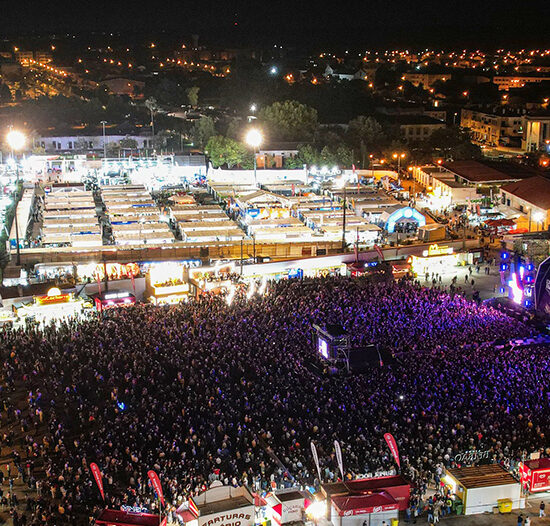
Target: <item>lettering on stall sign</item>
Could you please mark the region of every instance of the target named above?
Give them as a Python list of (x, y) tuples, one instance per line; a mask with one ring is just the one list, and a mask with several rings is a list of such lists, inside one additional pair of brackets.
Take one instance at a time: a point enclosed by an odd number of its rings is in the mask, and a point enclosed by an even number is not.
[(374, 473), (366, 473), (359, 476), (358, 478), (376, 478), (392, 476), (396, 474), (396, 470), (390, 470), (388, 471), (379, 471), (373, 474)]
[(242, 522), (241, 520), (242, 518), (245, 522), (250, 521), (251, 515), (242, 513), (239, 514), (235, 513), (236, 514), (221, 515), (210, 520), (206, 524), (206, 526), (215, 526), (213, 525), (222, 526), (241, 526)]
[(454, 462), (474, 462), (478, 460), (488, 459), (490, 458), (491, 450), (481, 451), (474, 450), (470, 450), (463, 453), (457, 454), (454, 458)]
[(123, 511), (129, 513), (148, 513), (148, 509), (144, 507), (137, 506), (121, 505), (121, 511)]

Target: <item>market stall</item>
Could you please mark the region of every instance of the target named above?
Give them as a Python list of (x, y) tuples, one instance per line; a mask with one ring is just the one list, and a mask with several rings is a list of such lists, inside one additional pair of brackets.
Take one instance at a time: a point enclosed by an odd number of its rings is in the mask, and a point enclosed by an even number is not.
[(267, 495), (265, 499), (267, 506), (267, 516), (272, 522), (280, 526), (292, 522), (298, 522), (303, 521), (306, 511), (314, 499), (312, 495), (307, 491), (302, 491), (293, 489), (276, 491)]
[(38, 322), (46, 324), (53, 320), (73, 317), (80, 314), (84, 306), (84, 301), (80, 298), (75, 298), (74, 293), (63, 293), (59, 288), (55, 287), (48, 290), (47, 295), (35, 296), (31, 304), (22, 304), (14, 307), (18, 316), (34, 318)]
[(450, 488), (452, 495), (459, 498), (462, 502), (464, 515), (478, 514), (488, 512), (493, 512), (493, 508), (497, 508), (505, 500), (510, 502), (511, 509), (525, 508), (525, 501), (521, 497), (521, 487), (511, 474), (498, 464), (490, 464), (477, 466), (451, 469), (447, 469), (442, 481)]
[(368, 478), (334, 483), (322, 484), (321, 491), (326, 500), (326, 518), (330, 520), (334, 526), (363, 526), (366, 522), (366, 526), (380, 526), (384, 520), (388, 524), (392, 524), (392, 519), (397, 519), (399, 511), (403, 511), (408, 507), (409, 501), (410, 485), (402, 475), (391, 475), (382, 477)]
[(177, 262), (164, 262), (156, 265), (151, 265), (147, 274), (146, 291), (146, 295), (151, 303), (158, 305), (179, 303), (188, 299), (190, 290), (190, 286), (187, 279), (187, 270), (185, 266)]
[(532, 493), (537, 492), (541, 492), (550, 490), (550, 458), (543, 458), (539, 459), (527, 460), (520, 463), (519, 468), (521, 487)]
[(418, 276), (422, 276), (428, 273), (444, 274), (453, 271), (459, 263), (459, 258), (452, 247), (445, 246), (441, 246), (437, 244), (431, 244), (428, 249), (423, 251), (422, 256), (418, 256), (414, 255), (410, 256), (409, 261), (412, 271)]
[(135, 304), (136, 300), (135, 295), (127, 291), (114, 291), (110, 292), (107, 291), (92, 295), (95, 307), (98, 312), (101, 312), (106, 309), (118, 308), (123, 307), (127, 307)]

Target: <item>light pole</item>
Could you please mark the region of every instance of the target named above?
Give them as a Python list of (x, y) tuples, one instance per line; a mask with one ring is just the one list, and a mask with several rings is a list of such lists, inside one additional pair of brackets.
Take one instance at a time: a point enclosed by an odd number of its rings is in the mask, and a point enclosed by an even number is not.
[(254, 128), (249, 130), (246, 136), (246, 143), (253, 148), (253, 155), (254, 177), (254, 183), (256, 187), (258, 186), (257, 179), (257, 170), (256, 155), (256, 151), (261, 144), (263, 139), (262, 135), (259, 130)]
[(105, 121), (101, 121), (102, 126), (103, 138), (103, 143), (104, 159), (104, 163), (105, 161), (107, 156), (106, 155), (106, 127), (105, 129), (107, 122)]
[[(19, 174), (19, 167), (15, 158), (15, 151), (21, 150), (24, 146), (26, 141), (26, 137), (22, 132), (12, 129), (7, 135), (7, 142), (11, 149), (13, 161), (15, 162), (16, 168), (16, 177), (17, 183), (16, 187), (18, 192)], [(18, 266), (21, 264), (19, 235), (17, 211), (18, 203), (15, 203), (14, 215), (16, 239), (16, 254), (17, 252), (16, 263)]]
[(398, 163), (398, 179), (400, 175), (400, 169), (401, 159), (403, 159), (407, 156), (406, 155), (405, 153), (394, 153), (393, 156), (394, 159), (397, 159)]

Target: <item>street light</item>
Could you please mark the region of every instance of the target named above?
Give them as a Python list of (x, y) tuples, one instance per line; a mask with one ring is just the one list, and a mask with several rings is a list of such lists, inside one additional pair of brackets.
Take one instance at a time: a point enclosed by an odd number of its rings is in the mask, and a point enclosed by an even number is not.
[(249, 130), (247, 134), (245, 139), (247, 144), (253, 148), (254, 153), (253, 157), (254, 169), (254, 178), (255, 186), (257, 186), (257, 173), (256, 152), (257, 148), (261, 145), (263, 138), (261, 132), (254, 128)]
[[(26, 136), (21, 132), (13, 129), (8, 132), (6, 139), (12, 151), (12, 157), (15, 162), (15, 157), (14, 152), (20, 150), (24, 147), (26, 140)], [(21, 263), (20, 254), (19, 230), (18, 228), (17, 203), (15, 203), (15, 211), (14, 216), (16, 235), (16, 252), (17, 254), (16, 263), (19, 267)], [(18, 183), (19, 181), (19, 168), (16, 162), (16, 177)], [(16, 186), (17, 190), (18, 190), (18, 185)]]
[(7, 141), (9, 145), (12, 150), (13, 155), (13, 151), (17, 151), (22, 149), (25, 145), (26, 139), (25, 135), (21, 132), (17, 130), (11, 130), (7, 135)]
[(392, 157), (398, 161), (398, 176), (399, 178), (400, 171), (400, 167), (401, 159), (403, 159), (407, 156), (406, 155), (405, 153), (394, 153)]

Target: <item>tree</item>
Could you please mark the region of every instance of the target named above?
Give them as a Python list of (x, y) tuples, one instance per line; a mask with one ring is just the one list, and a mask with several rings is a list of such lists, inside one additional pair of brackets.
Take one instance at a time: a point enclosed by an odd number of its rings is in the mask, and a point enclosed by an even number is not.
[(186, 94), (190, 105), (194, 107), (198, 106), (198, 100), (200, 88), (196, 86), (192, 86), (194, 87), (191, 87), (186, 90)]
[(312, 145), (308, 144), (307, 145), (303, 145), (299, 147), (298, 157), (302, 162), (310, 167), (318, 163), (319, 153)]
[(9, 102), (12, 100), (12, 96), (11, 92), (9, 88), (6, 84), (2, 83), (0, 83), (0, 102)]
[(258, 113), (258, 120), (265, 125), (271, 138), (280, 140), (295, 141), (306, 141), (312, 139), (318, 126), (317, 111), (310, 107), (293, 100), (288, 100), (281, 102), (276, 102), (271, 105), (264, 108)]
[(379, 122), (375, 118), (363, 116), (359, 116), (350, 121), (348, 127), (348, 137), (349, 141), (359, 152), (362, 167), (365, 168), (368, 164), (368, 156), (369, 152), (375, 152), (381, 149), (387, 139), (383, 129)]
[(156, 99), (152, 97), (149, 97), (145, 102), (145, 106), (146, 106), (150, 113), (151, 119), (151, 125), (152, 133), (153, 137), (155, 135), (154, 122), (154, 115), (158, 110), (158, 105)]
[(120, 140), (120, 148), (124, 150), (124, 149), (128, 150), (137, 150), (138, 146), (137, 141), (134, 139), (127, 137), (125, 138)]
[(74, 149), (78, 151), (86, 151), (90, 148), (89, 147), (88, 141), (81, 137), (76, 140), (74, 145)]
[(202, 117), (198, 120), (195, 123), (192, 130), (191, 135), (194, 145), (199, 148), (204, 150), (210, 138), (216, 135), (216, 131), (214, 121), (211, 117), (205, 116), (207, 117)]
[(218, 135), (210, 137), (206, 147), (206, 151), (212, 163), (215, 168), (225, 165), (229, 168), (242, 163), (247, 159), (247, 149), (243, 144), (229, 138)]

